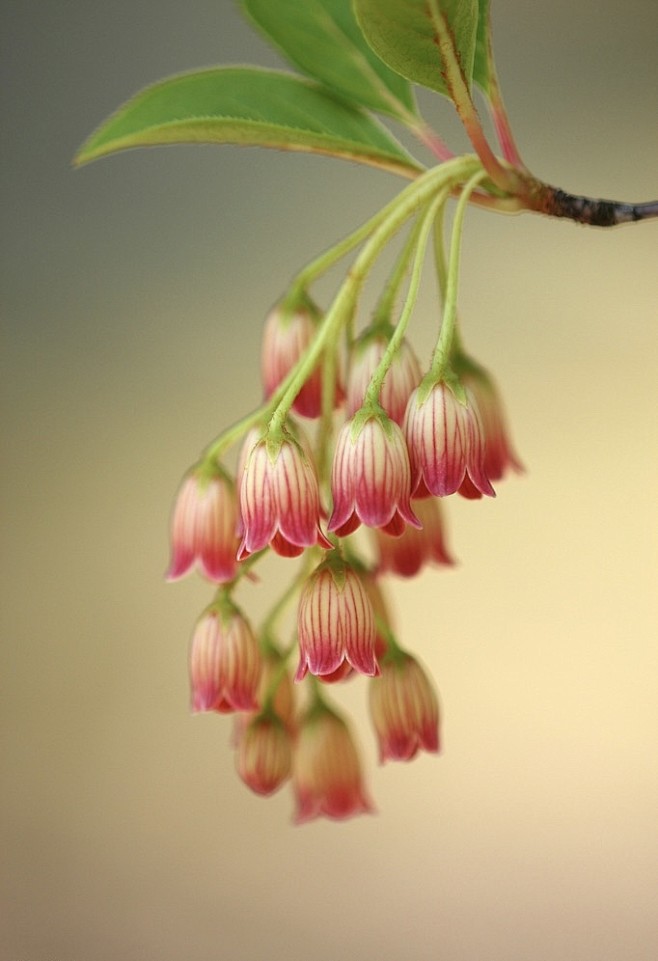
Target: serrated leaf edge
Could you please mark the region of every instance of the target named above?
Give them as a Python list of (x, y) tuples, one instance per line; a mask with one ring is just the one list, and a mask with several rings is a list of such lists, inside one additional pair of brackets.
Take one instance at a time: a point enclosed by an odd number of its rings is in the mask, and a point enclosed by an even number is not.
[[(409, 154), (384, 125), (367, 111), (337, 95), (331, 88), (292, 72), (272, 70), (241, 64), (228, 66), (204, 68), (181, 72), (146, 86), (122, 104), (101, 123), (83, 143), (73, 158), (73, 166), (79, 167), (102, 157), (125, 149), (181, 143), (180, 140), (155, 135), (172, 129), (189, 128), (190, 138), (187, 143), (229, 143), (258, 146), (301, 152), (312, 152), (372, 165), (413, 179), (425, 168)], [(99, 148), (92, 148), (97, 136), (128, 108), (174, 80), (220, 71), (248, 69), (263, 75), (279, 76), (294, 79), (308, 88), (319, 92), (355, 113), (365, 117), (385, 135), (404, 160), (396, 160), (394, 155), (373, 146), (366, 152), (362, 143), (344, 138), (342, 142), (355, 148), (339, 151), (331, 149), (332, 137), (302, 127), (293, 127), (283, 124), (270, 125), (266, 123), (227, 115), (220, 117), (200, 114), (192, 118), (170, 121), (144, 128), (140, 136), (142, 141), (135, 143), (134, 135), (120, 137)], [(216, 127), (230, 127), (231, 123), (263, 132), (270, 130), (275, 134), (269, 143), (262, 143), (260, 138), (244, 139), (236, 135), (236, 139), (216, 139), (190, 135), (193, 128), (210, 124)], [(301, 133), (315, 141), (314, 146), (294, 143), (296, 133)], [(290, 131), (290, 139), (275, 135), (284, 131)]]

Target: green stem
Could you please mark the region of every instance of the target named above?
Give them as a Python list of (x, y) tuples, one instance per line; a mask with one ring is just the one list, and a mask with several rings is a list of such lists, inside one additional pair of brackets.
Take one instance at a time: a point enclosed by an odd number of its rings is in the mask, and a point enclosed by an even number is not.
[(294, 279), (290, 287), (289, 293), (283, 300), (284, 305), (290, 302), (297, 303), (299, 298), (303, 296), (308, 286), (364, 241), (380, 224), (387, 217), (392, 204), (388, 204), (366, 222), (345, 238), (310, 262)]
[(395, 635), (388, 624), (382, 619), (376, 615), (375, 618), (377, 631), (384, 639), (386, 643), (386, 651), (383, 659), (388, 660), (402, 660), (405, 655), (405, 651), (400, 646)]
[(308, 555), (313, 552), (306, 551), (305, 554), (305, 559), (300, 569), (277, 602), (274, 605), (261, 625), (260, 634), (267, 635), (273, 633), (277, 622), (299, 590), (307, 576), (310, 566)]
[(503, 214), (515, 214), (527, 209), (527, 204), (523, 197), (516, 193), (497, 196), (475, 191), (470, 198), (470, 203), (481, 208)]
[(390, 327), (391, 321), (396, 299), (407, 272), (409, 263), (416, 248), (421, 222), (417, 222), (412, 228), (396, 261), (393, 269), (379, 298), (373, 317), (373, 326)]
[(412, 272), (406, 299), (398, 322), (384, 354), (371, 380), (364, 399), (364, 407), (377, 405), (383, 382), (398, 351), (404, 336), (417, 299), (425, 256), (431, 228), (438, 211), (445, 203), (450, 189), (446, 186), (429, 205), (420, 223)]
[(466, 156), (456, 158), (428, 171), (407, 187), (383, 209), (381, 221), (364, 245), (337, 294), (310, 348), (290, 374), (285, 383), (284, 393), (270, 420), (270, 430), (275, 433), (282, 429), (286, 417), (300, 389), (315, 367), (327, 343), (337, 338), (341, 327), (351, 315), (359, 290), (381, 251), (408, 218), (439, 190), (446, 186), (453, 186), (475, 171), (478, 175), (478, 184), (485, 176), (479, 161), (475, 157)]
[(275, 392), (269, 404), (264, 404), (238, 421), (207, 446), (201, 456), (201, 460), (206, 464), (220, 460), (226, 450), (239, 440), (250, 428), (266, 418), (273, 401), (277, 399), (279, 392)]
[(445, 298), (441, 328), (429, 373), (425, 379), (429, 382), (435, 383), (441, 380), (448, 366), (456, 327), (456, 311), (461, 240), (465, 211), (471, 194), (486, 175), (482, 170), (473, 175), (464, 188), (456, 207), (452, 230), (449, 261), (445, 289)]
[(437, 213), (434, 223), (434, 235), (435, 267), (437, 275), (441, 306), (445, 303), (447, 280), (447, 265), (445, 256), (444, 237), (444, 217), (445, 207), (442, 207)]
[(309, 713), (322, 710), (329, 707), (325, 698), (322, 686), (317, 677), (309, 673), (305, 678), (311, 698), (311, 702), (309, 706)]
[(318, 478), (321, 484), (328, 482), (327, 475), (329, 468), (329, 453), (333, 431), (333, 413), (335, 405), (337, 370), (337, 352), (338, 344), (335, 342), (325, 351), (322, 370), (322, 397), (321, 416), (317, 435), (318, 443), (316, 459)]
[[(435, 252), (435, 264), (440, 295), (441, 308), (443, 312), (446, 297), (447, 281), (447, 263), (445, 254), (444, 235), (444, 214), (445, 208), (441, 208), (435, 220), (434, 244)], [(456, 317), (453, 335), (453, 345), (451, 352), (460, 345), (461, 341), (460, 331), (458, 317)]]

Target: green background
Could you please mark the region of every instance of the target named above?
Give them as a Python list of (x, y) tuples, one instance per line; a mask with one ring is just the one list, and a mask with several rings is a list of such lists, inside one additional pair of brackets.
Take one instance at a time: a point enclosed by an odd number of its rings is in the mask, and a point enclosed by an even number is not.
[[(505, 219), (473, 209), (466, 222), (460, 304), (468, 345), (497, 375), (527, 474), (500, 484), (495, 503), (448, 503), (451, 542), (461, 566), (392, 585), (398, 633), (432, 670), (442, 695), (444, 755), (378, 769), (360, 680), (335, 693), (354, 715), (379, 815), (338, 825), (324, 822), (293, 829), (288, 789), (266, 802), (250, 794), (234, 774), (228, 719), (189, 716), (186, 660), (190, 626), (211, 593), (199, 579), (165, 586), (169, 510), (181, 475), (207, 441), (259, 400), (259, 326), (299, 265), (367, 218), (403, 184), (392, 176), (330, 159), (226, 147), (156, 149), (119, 155), (74, 172), (69, 163), (76, 148), (105, 116), (144, 84), (173, 72), (218, 63), (280, 63), (227, 2), (9, 2), (3, 3), (2, 270), (2, 567), (3, 958), (14, 961), (174, 961), (178, 959), (426, 961), (648, 961), (658, 950), (655, 911), (658, 806), (656, 604), (656, 224), (600, 232), (530, 215)], [(500, 0), (492, 5), (499, 70), (517, 138), (530, 169), (567, 190), (637, 202), (657, 196), (658, 8), (652, 0), (537, 4)], [(425, 286), (411, 334), (426, 360), (437, 325), (433, 286)], [(282, 560), (243, 599), (256, 622), (282, 582)], [(430, 118), (454, 146), (467, 147), (447, 101), (422, 98)]]

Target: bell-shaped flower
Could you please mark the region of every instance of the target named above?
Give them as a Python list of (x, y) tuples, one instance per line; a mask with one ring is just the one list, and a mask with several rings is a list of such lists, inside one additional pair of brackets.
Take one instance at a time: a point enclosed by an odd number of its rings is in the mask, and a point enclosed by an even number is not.
[(502, 400), (493, 380), (483, 368), (472, 365), (463, 376), (463, 382), (472, 396), (479, 412), (484, 436), (484, 471), (489, 479), (495, 481), (501, 479), (510, 469), (518, 473), (523, 471), (523, 465), (515, 452), (508, 433)]
[(237, 498), (233, 483), (225, 472), (219, 466), (209, 470), (199, 468), (191, 472), (184, 480), (178, 493), (173, 513), (171, 534), (172, 554), (167, 576), (168, 580), (175, 580), (183, 576), (196, 565), (204, 575), (214, 582), (223, 583), (230, 581), (235, 577), (237, 566), (236, 556), (238, 544), (236, 533), (237, 509)]
[(321, 703), (313, 705), (301, 723), (299, 735), (293, 753), (293, 788), (296, 800), (296, 823), (302, 823), (320, 816), (336, 819), (345, 819), (358, 814), (371, 813), (374, 807), (365, 789), (360, 761), (355, 743), (345, 721), (325, 705)]
[(356, 572), (334, 552), (312, 574), (303, 587), (299, 602), (297, 622), (300, 658), (295, 680), (301, 680), (308, 672), (321, 678), (335, 673), (345, 662), (358, 672), (370, 676), (379, 673), (375, 653), (375, 622), (373, 609), (363, 582)]
[(427, 495), (444, 496), (458, 491), (463, 486), (489, 496), (496, 496), (484, 468), (484, 441), (482, 424), (476, 407), (466, 390), (461, 400), (444, 380), (433, 385), (429, 391), (422, 385), (413, 392), (409, 400), (405, 417), (404, 430), (410, 457), (412, 480), (412, 492), (417, 496)]
[(291, 557), (299, 556), (305, 548), (318, 544), (328, 549), (332, 546), (319, 527), (320, 507), (318, 483), (314, 466), (302, 447), (290, 434), (286, 433), (283, 438), (275, 442), (266, 437), (258, 441), (250, 452), (241, 481), (240, 492), (240, 506), (242, 538), (238, 552), (239, 560), (270, 545), (279, 555)]
[(395, 535), (401, 534), (407, 524), (419, 527), (419, 522), (410, 506), (411, 476), (408, 452), (401, 429), (383, 413), (377, 414), (364, 409), (344, 424), (338, 436), (333, 462), (331, 483), (334, 507), (327, 529), (341, 537), (352, 533), (362, 523), (375, 528), (382, 528)]
[[(412, 347), (405, 337), (402, 341), (384, 378), (379, 398), (380, 405), (392, 420), (401, 426), (403, 422), (408, 399), (421, 380), (420, 366)], [(348, 417), (353, 416), (363, 405), (370, 382), (385, 353), (388, 341), (387, 337), (374, 331), (367, 331), (355, 344), (351, 354), (346, 393), (346, 410)]]
[(454, 561), (446, 547), (440, 500), (433, 496), (412, 501), (413, 510), (422, 524), (422, 529), (407, 526), (400, 537), (392, 537), (381, 531), (374, 531), (379, 558), (378, 573), (393, 573), (403, 577), (414, 577), (426, 564), (453, 565)]
[[(321, 314), (317, 307), (308, 299), (294, 310), (287, 310), (281, 305), (274, 308), (266, 319), (263, 333), (261, 352), (261, 369), (265, 398), (269, 399), (310, 347), (317, 332)], [(293, 403), (293, 411), (310, 419), (318, 417), (322, 409), (322, 358), (318, 363), (302, 386)], [(335, 391), (335, 404), (341, 403), (342, 389), (337, 380)]]
[(264, 712), (253, 718), (248, 724), (239, 741), (236, 757), (236, 765), (239, 776), (248, 787), (257, 794), (267, 796), (275, 792), (290, 777), (292, 764), (292, 745), (290, 735), (281, 719), (272, 712)]
[(414, 657), (398, 649), (383, 659), (381, 666), (381, 676), (373, 680), (369, 686), (369, 702), (371, 716), (379, 744), (380, 761), (393, 760), (411, 760), (420, 749), (435, 753), (439, 751), (439, 709), (436, 695), (432, 682)]
[[(392, 629), (392, 620), (382, 586), (376, 572), (365, 568), (363, 570), (359, 569), (357, 571), (372, 606), (375, 619), (375, 640), (374, 645), (375, 657), (377, 661), (386, 653), (388, 643), (387, 638)], [(330, 674), (322, 675), (321, 679), (324, 684), (336, 683), (354, 675), (354, 670), (347, 660), (344, 660), (340, 666)], [(389, 540), (396, 541), (395, 537), (388, 537)]]
[(190, 656), (190, 677), (192, 697), (192, 711), (197, 712), (216, 711), (222, 713), (257, 710), (257, 697), (262, 667), (261, 655), (258, 644), (247, 621), (231, 601), (225, 597), (207, 609), (198, 621), (192, 638)]

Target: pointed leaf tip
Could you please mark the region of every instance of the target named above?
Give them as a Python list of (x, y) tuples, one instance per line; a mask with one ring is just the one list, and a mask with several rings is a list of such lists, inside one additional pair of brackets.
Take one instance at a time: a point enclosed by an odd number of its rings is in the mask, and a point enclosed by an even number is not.
[(289, 74), (253, 68), (217, 68), (174, 76), (145, 89), (120, 108), (84, 143), (74, 158), (74, 165), (80, 166), (108, 154), (135, 147), (181, 143), (228, 143), (321, 153), (372, 165), (414, 178), (423, 169), (375, 119), (337, 99), (321, 87)]

